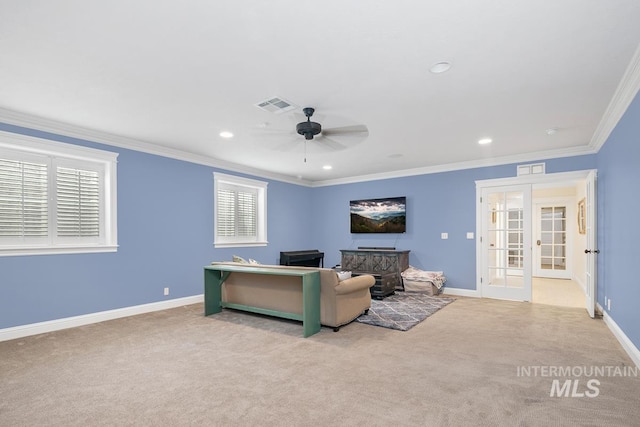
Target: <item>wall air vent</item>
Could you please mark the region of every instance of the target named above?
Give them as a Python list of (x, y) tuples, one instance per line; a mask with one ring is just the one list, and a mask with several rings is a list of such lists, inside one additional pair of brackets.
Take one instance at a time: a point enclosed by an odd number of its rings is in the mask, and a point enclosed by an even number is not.
[(297, 108), (294, 104), (280, 97), (273, 97), (256, 104), (254, 105), (265, 111), (276, 114), (280, 114)]

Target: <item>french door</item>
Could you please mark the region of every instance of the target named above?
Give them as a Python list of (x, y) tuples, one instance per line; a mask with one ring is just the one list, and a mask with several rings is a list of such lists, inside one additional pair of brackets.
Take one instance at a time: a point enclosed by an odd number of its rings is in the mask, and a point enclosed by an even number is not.
[(482, 225), (481, 244), (483, 255), (483, 271), (481, 279), (481, 297), (526, 301), (531, 301), (531, 185), (514, 185), (483, 188), (481, 197), (482, 213)]
[(567, 203), (559, 203), (536, 203), (535, 208), (534, 237), (534, 264), (533, 275), (537, 277), (571, 279), (570, 260), (570, 237), (568, 231), (568, 220), (570, 210)]
[(597, 269), (596, 257), (599, 252), (597, 248), (596, 219), (596, 172), (592, 170), (589, 173), (586, 180), (586, 193), (584, 211), (580, 213), (579, 221), (584, 221), (587, 247), (584, 251), (586, 258), (586, 281), (585, 285), (586, 303), (586, 308), (591, 318), (595, 318), (596, 289)]
[[(585, 198), (579, 204), (577, 216), (573, 206), (564, 212), (560, 209), (545, 210), (546, 219), (550, 222), (545, 229), (545, 233), (556, 233), (555, 237), (546, 236), (544, 242), (550, 248), (545, 251), (545, 266), (553, 266), (550, 270), (561, 271), (563, 256), (570, 263), (572, 249), (562, 249), (562, 221), (566, 230), (576, 227), (577, 220), (579, 232), (585, 234), (585, 248), (575, 245), (573, 257), (580, 255), (584, 256), (586, 308), (590, 316), (594, 317), (597, 283), (597, 227), (596, 197), (597, 175), (595, 170), (551, 174), (533, 175), (477, 181), (476, 229), (478, 236), (476, 249), (477, 287), (479, 296), (492, 298), (531, 301), (532, 248), (537, 246), (537, 240), (532, 240), (532, 206), (531, 195), (533, 186), (566, 183), (573, 185), (584, 183)], [(547, 205), (556, 208), (561, 205)], [(544, 243), (540, 237), (540, 247)]]

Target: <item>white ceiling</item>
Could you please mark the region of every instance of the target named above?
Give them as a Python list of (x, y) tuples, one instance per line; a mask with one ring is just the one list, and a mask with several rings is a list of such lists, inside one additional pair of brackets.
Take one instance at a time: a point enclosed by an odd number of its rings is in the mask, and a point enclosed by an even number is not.
[[(640, 42), (640, 0), (430, 0), (416, 1), (196, 0), (95, 0), (2, 0), (0, 8), (0, 121), (10, 122), (11, 113), (121, 137), (123, 141), (171, 153), (245, 168), (314, 185), (369, 177), (407, 174), (409, 169), (449, 168), (593, 152), (606, 112)], [(293, 131), (304, 106), (316, 107), (314, 119), (327, 128), (365, 123), (370, 132), (366, 139), (334, 137), (346, 148), (332, 151), (318, 139), (308, 142), (304, 163), (304, 139)], [(297, 113), (272, 114), (258, 109), (254, 104), (276, 95), (297, 104)], [(428, 68), (443, 60), (453, 64), (448, 73), (432, 74)], [(227, 141), (218, 135), (225, 129), (236, 135)], [(477, 139), (491, 137), (491, 145), (478, 146)], [(553, 136), (546, 133), (548, 128), (559, 129)]]

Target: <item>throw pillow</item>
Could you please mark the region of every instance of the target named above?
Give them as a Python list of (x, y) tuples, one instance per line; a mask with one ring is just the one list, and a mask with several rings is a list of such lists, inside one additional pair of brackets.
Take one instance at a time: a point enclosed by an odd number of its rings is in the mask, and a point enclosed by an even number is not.
[(243, 258), (239, 256), (235, 255), (233, 255), (232, 260), (234, 262), (245, 264), (249, 264), (250, 263)]
[(352, 277), (352, 272), (350, 271), (339, 271), (341, 272), (337, 272), (338, 277), (340, 281), (342, 281)]

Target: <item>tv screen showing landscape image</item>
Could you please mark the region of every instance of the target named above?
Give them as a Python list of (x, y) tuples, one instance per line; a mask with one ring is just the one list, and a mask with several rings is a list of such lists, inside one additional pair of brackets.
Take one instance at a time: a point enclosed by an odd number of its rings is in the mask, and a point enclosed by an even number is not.
[(351, 233), (404, 233), (406, 230), (406, 197), (395, 197), (391, 198), (387, 198), (360, 200), (350, 201), (350, 225)]

